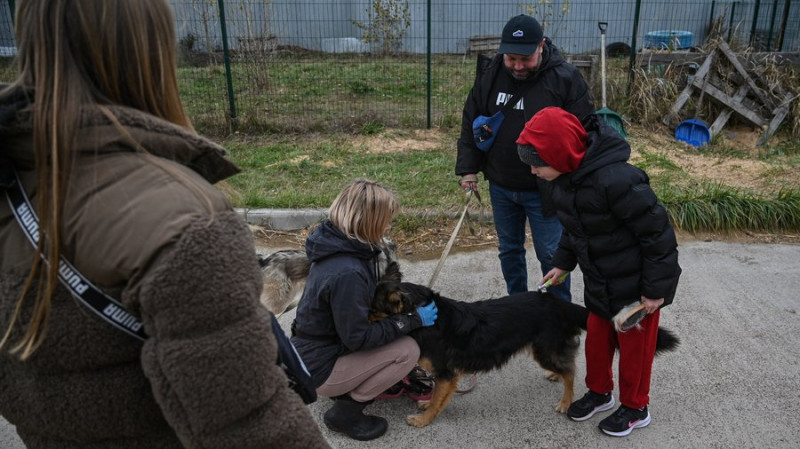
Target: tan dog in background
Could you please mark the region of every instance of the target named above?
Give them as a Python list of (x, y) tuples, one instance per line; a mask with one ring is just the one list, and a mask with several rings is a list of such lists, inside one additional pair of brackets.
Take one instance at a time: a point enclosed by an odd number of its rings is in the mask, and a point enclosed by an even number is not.
[[(302, 295), (309, 272), (311, 264), (303, 250), (280, 250), (267, 255), (257, 254), (263, 277), (263, 285), (260, 300), (266, 307), (278, 317), (297, 306)], [(378, 261), (379, 280), (400, 282), (402, 277), (396, 258), (396, 247), (391, 241), (386, 241)]]

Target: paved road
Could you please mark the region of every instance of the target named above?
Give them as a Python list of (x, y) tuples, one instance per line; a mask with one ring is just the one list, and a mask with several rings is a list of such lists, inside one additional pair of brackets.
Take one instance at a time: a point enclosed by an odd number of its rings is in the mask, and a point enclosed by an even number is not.
[[(678, 351), (659, 357), (655, 362), (651, 398), (652, 425), (622, 439), (607, 437), (596, 428), (596, 423), (610, 411), (583, 423), (575, 423), (553, 411), (562, 387), (544, 379), (541, 369), (525, 356), (517, 356), (504, 369), (482, 375), (474, 392), (457, 397), (431, 426), (418, 430), (403, 423), (406, 415), (414, 412), (414, 404), (407, 398), (377, 402), (366, 410), (387, 417), (391, 426), (385, 436), (372, 442), (355, 442), (323, 429), (333, 448), (440, 448), (444, 447), (495, 448), (712, 448), (800, 448), (800, 428), (797, 424), (800, 402), (800, 246), (693, 242), (680, 245), (680, 259), (684, 272), (675, 303), (662, 311), (662, 325), (677, 331), (683, 342)], [(434, 287), (447, 297), (473, 300), (502, 295), (504, 290), (495, 250), (451, 254)], [(407, 281), (427, 284), (437, 260), (401, 263)], [(22, 447), (10, 426), (0, 419), (0, 448), (16, 449)], [(330, 402), (323, 398), (310, 407), (318, 423)], [(578, 359), (578, 378), (582, 379), (586, 370), (582, 356)], [(280, 318), (287, 329), (293, 312)], [(578, 279), (572, 292), (581, 292), (582, 285)], [(579, 381), (577, 395), (583, 395), (584, 389)]]

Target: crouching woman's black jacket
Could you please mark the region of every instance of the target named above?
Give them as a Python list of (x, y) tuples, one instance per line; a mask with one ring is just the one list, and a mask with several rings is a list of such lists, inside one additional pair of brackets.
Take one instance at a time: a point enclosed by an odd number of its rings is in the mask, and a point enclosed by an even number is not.
[(396, 315), (374, 322), (369, 322), (369, 308), (379, 279), (378, 268), (379, 247), (348, 238), (327, 220), (308, 236), (306, 243), (306, 252), (312, 264), (303, 295), (299, 303), (293, 328), (294, 334), (292, 341), (310, 372), (317, 388), (329, 377), (337, 358), (343, 355), (384, 345), (420, 326), (422, 321), (416, 313)]
[(553, 197), (559, 219), (564, 227), (559, 247), (553, 259), (553, 266), (571, 271), (579, 264), (583, 273), (585, 287), (584, 300), (588, 310), (608, 320), (626, 305), (639, 300), (642, 295), (651, 299), (665, 298), (664, 307), (673, 301), (681, 269), (679, 265), (676, 237), (667, 213), (651, 188), (646, 173), (628, 163), (630, 148), (627, 142), (597, 117), (588, 122), (588, 141), (586, 154), (576, 171), (559, 177), (554, 181)]

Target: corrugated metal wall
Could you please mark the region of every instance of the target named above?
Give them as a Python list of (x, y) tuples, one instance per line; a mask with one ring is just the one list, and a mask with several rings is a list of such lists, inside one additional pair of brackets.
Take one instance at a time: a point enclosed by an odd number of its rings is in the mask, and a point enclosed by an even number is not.
[[(641, 2), (638, 33), (633, 36), (636, 1), (594, 1), (510, 2), (506, 0), (438, 1), (431, 3), (431, 52), (436, 53), (465, 53), (470, 37), (478, 35), (497, 35), (510, 16), (526, 13), (536, 16), (545, 27), (545, 34), (554, 39), (565, 52), (580, 53), (597, 50), (599, 35), (596, 22), (608, 21), (607, 41), (631, 43), (636, 38), (637, 48), (644, 44), (646, 33), (665, 30), (691, 31), (696, 42), (704, 42), (709, 24), (715, 18), (730, 26), (739, 40), (749, 40), (755, 9), (758, 5), (757, 33), (767, 35), (771, 29), (776, 38), (786, 1), (669, 1), (653, 0)], [(237, 48), (239, 37), (275, 36), (279, 45), (295, 46), (314, 51), (350, 52), (354, 49), (371, 51), (370, 45), (361, 42), (362, 32), (352, 21), (369, 22), (371, 8), (376, 0), (340, 1), (300, 0), (225, 0), (231, 48)], [(204, 36), (203, 15), (209, 23), (212, 46), (220, 46), (217, 2), (206, 0), (173, 0), (180, 34)], [(401, 52), (427, 53), (427, 32), (428, 2), (424, 0), (377, 0), (385, 3), (408, 3), (410, 26), (402, 40)], [(797, 29), (800, 6), (797, 1), (788, 13), (793, 28), (787, 29), (784, 49), (770, 48), (774, 51), (797, 51), (800, 47)]]

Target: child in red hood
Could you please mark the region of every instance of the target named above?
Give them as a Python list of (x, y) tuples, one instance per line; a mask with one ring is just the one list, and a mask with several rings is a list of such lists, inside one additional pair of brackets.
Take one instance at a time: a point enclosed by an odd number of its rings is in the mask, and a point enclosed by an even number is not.
[[(583, 421), (614, 406), (612, 366), (615, 350), (619, 349), (620, 408), (598, 424), (602, 432), (614, 436), (627, 436), (633, 429), (647, 426), (652, 419), (648, 410), (651, 372), (656, 345), (660, 308), (672, 303), (680, 274), (676, 237), (667, 213), (651, 188), (646, 173), (628, 163), (631, 148), (624, 139), (595, 115), (588, 117), (583, 126), (574, 115), (560, 108), (548, 107), (535, 114), (526, 124), (517, 141), (519, 158), (531, 166), (531, 173), (551, 183), (558, 217), (564, 227), (558, 249), (553, 258), (553, 269), (542, 279), (558, 285), (559, 278), (579, 265), (584, 277), (584, 302), (589, 311), (585, 349), (587, 365), (586, 382), (589, 392), (570, 406), (567, 415), (575, 421)], [(625, 332), (616, 330), (611, 320), (625, 306), (641, 301), (648, 313), (637, 326)]]

